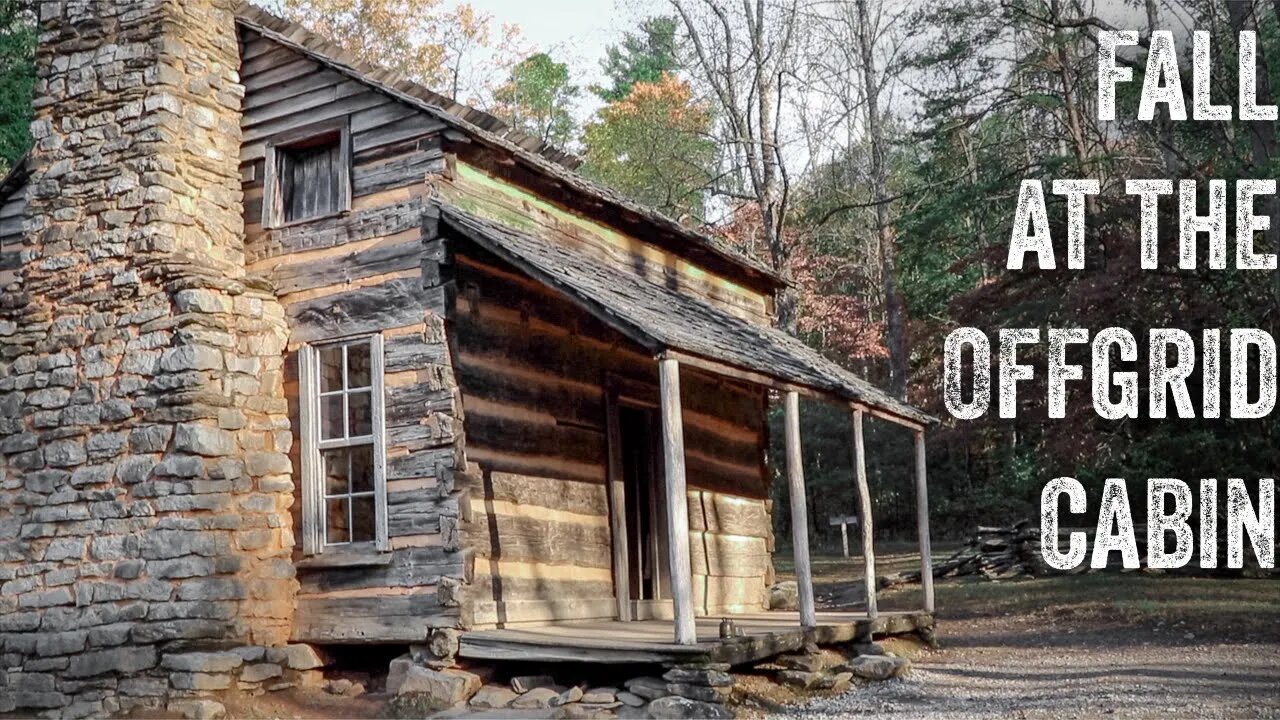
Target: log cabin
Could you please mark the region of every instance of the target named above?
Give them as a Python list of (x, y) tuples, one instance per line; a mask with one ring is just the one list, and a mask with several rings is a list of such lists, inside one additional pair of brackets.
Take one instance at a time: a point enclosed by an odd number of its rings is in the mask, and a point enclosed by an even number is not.
[[(923, 437), (931, 417), (881, 391), (774, 326), (778, 274), (721, 242), (577, 175), (576, 158), (382, 68), (371, 67), (304, 28), (242, 2), (146, 0), (131, 10), (95, 2), (42, 18), (33, 149), (0, 185), (0, 416), (0, 581), (8, 667), (55, 668), (35, 642), (55, 616), (75, 614), (75, 629), (119, 620), (121, 600), (137, 600), (142, 631), (69, 679), (104, 673), (161, 674), (173, 644), (428, 644), (444, 657), (635, 660), (690, 658), (743, 661), (794, 648), (808, 639), (849, 639), (873, 626), (931, 622), (932, 592), (926, 570), (924, 615), (878, 617), (861, 427), (865, 414), (885, 419), (915, 434), (922, 562), (929, 564)], [(839, 404), (852, 414), (868, 593), (866, 613), (817, 614), (810, 575), (798, 408), (800, 396)], [(767, 416), (771, 399), (783, 402), (800, 612), (769, 613), (769, 590), (775, 579)], [(57, 678), (40, 697), (6, 707), (59, 707), (84, 693), (84, 683)], [(724, 650), (712, 623), (732, 614), (755, 636)], [(637, 629), (625, 643), (607, 639), (623, 625)], [(100, 579), (64, 587), (66, 573)], [(94, 647), (78, 639), (66, 653)]]

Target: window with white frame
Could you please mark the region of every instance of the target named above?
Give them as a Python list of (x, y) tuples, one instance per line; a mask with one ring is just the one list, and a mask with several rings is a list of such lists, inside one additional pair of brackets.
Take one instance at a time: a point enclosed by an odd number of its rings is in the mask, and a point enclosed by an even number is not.
[(303, 492), (304, 553), (319, 554), (333, 550), (384, 550), (388, 549), (386, 514), (384, 404), (381, 335), (376, 335), (302, 347), (299, 353)]

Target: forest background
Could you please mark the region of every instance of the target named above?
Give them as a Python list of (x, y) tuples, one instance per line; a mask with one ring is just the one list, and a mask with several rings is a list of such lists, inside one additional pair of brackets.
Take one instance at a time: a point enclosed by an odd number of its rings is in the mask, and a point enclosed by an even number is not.
[[(1190, 68), (1190, 30), (1213, 33), (1213, 101), (1234, 103), (1239, 30), (1259, 32), (1258, 95), (1263, 104), (1280, 98), (1280, 0), (964, 0), (948, 3), (871, 0), (653, 0), (627, 8), (636, 21), (600, 59), (603, 82), (585, 87), (556, 53), (537, 49), (517, 27), (465, 5), (437, 0), (268, 0), (265, 7), (298, 20), (376, 63), (384, 64), (583, 157), (583, 173), (692, 226), (703, 226), (770, 264), (794, 283), (779, 302), (779, 323), (844, 365), (942, 419), (929, 435), (930, 498), (935, 535), (953, 535), (1034, 516), (1043, 484), (1057, 475), (1075, 476), (1095, 493), (1107, 476), (1129, 478), (1274, 477), (1280, 455), (1275, 420), (1102, 420), (1092, 412), (1084, 382), (1072, 389), (1066, 420), (1047, 419), (1041, 356), (1036, 381), (1020, 387), (1018, 418), (956, 422), (941, 405), (942, 339), (955, 327), (975, 325), (994, 337), (1000, 327), (1128, 327), (1141, 339), (1149, 327), (1205, 328), (1258, 327), (1274, 333), (1280, 311), (1280, 274), (1177, 270), (1177, 197), (1164, 198), (1159, 271), (1138, 270), (1135, 200), (1123, 193), (1126, 178), (1199, 180), (1202, 208), (1209, 178), (1277, 177), (1276, 123), (1134, 121), (1148, 38), (1153, 30), (1173, 30), (1183, 68)], [(1104, 192), (1089, 202), (1089, 265), (1085, 271), (1006, 271), (1004, 263), (1018, 184), (1024, 179), (1098, 178)], [(827, 515), (854, 513), (849, 411), (814, 401), (803, 405), (810, 525), (818, 543), (839, 543)], [(34, 0), (0, 0), (0, 171), (25, 152), (34, 74)], [(868, 463), (878, 537), (909, 536), (914, 530), (911, 443), (905, 432), (873, 421), (868, 426)], [(1096, 35), (1111, 28), (1139, 30), (1142, 46), (1119, 60), (1135, 68), (1135, 81), (1119, 88), (1117, 122), (1097, 121)], [(1280, 217), (1259, 248), (1280, 250)], [(1050, 196), (1050, 222), (1063, 222), (1061, 198)], [(790, 537), (788, 513), (776, 513), (779, 539)], [(774, 482), (776, 501), (785, 508), (786, 482)], [(1274, 215), (1278, 202), (1266, 199), (1257, 212)], [(584, 3), (583, 12), (606, 12), (598, 3)], [(1144, 359), (1117, 369), (1144, 369)]]

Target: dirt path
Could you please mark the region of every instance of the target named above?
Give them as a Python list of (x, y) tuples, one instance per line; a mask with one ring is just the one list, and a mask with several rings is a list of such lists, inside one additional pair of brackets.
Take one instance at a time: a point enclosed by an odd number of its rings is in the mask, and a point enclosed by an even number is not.
[(823, 699), (797, 709), (795, 714), (810, 717), (858, 716), (952, 720), (975, 718), (1052, 718), (1077, 717), (1158, 718), (1193, 716), (1207, 718), (1280, 717), (1280, 645), (1203, 643), (1192, 640), (1170, 643), (1158, 638), (1136, 644), (1113, 633), (1047, 633), (1030, 622), (1011, 622), (999, 634), (979, 627), (948, 627), (945, 632), (947, 648), (919, 656), (909, 677), (858, 689), (839, 697)]
[(914, 668), (906, 678), (857, 688), (841, 696), (817, 699), (789, 709), (785, 716), (818, 718), (855, 716), (955, 720), (974, 718), (1147, 718), (1192, 717), (1215, 718), (1280, 718), (1280, 580), (1204, 580), (1162, 577), (1105, 575), (997, 584), (939, 585), (939, 649), (930, 651), (902, 646), (889, 648), (913, 657)]

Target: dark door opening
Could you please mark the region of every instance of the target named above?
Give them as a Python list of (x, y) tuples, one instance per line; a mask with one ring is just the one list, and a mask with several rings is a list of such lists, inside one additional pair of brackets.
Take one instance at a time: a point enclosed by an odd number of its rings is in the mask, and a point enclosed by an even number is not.
[(666, 589), (666, 552), (663, 498), (660, 485), (661, 477), (658, 460), (658, 434), (656, 414), (652, 409), (619, 404), (618, 418), (627, 540), (628, 597), (636, 605), (638, 618), (652, 616), (645, 606), (649, 602), (671, 597)]

